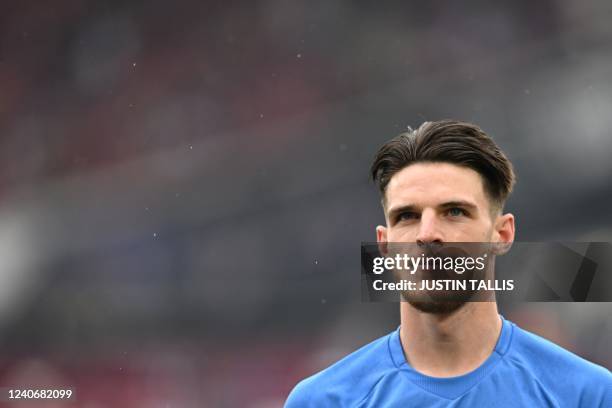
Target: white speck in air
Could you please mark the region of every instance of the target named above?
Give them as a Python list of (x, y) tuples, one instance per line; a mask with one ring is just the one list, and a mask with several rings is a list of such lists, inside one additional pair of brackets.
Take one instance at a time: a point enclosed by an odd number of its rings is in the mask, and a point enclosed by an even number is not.
[(157, 237), (157, 233), (153, 233), (153, 237)]
[(321, 298), (321, 303), (324, 304), (326, 304), (327, 300), (323, 298), (322, 300)]
[(303, 56), (301, 55), (303, 54), (299, 53), (295, 56), (299, 59)]
[(262, 114), (260, 114), (259, 117), (262, 118), (265, 116)]
[(135, 62), (132, 64), (134, 68), (135, 66), (136, 68), (136, 63)]
[(144, 208), (146, 212), (147, 211), (149, 210), (149, 207), (146, 207)]
[(193, 146), (191, 144), (189, 147), (190, 150), (193, 150)]
[(318, 265), (318, 260), (315, 260), (314, 263)]

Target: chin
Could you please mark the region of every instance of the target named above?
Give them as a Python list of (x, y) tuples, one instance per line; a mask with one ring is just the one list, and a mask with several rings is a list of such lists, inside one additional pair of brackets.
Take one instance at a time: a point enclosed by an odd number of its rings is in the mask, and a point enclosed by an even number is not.
[(420, 301), (408, 300), (408, 303), (421, 312), (431, 314), (440, 315), (444, 315), (451, 314), (457, 311), (468, 303), (464, 301)]

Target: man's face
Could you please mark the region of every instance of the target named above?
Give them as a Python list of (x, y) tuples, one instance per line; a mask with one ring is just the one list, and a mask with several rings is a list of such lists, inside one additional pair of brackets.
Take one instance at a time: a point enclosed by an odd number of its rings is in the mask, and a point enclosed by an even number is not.
[(482, 177), (474, 170), (448, 163), (417, 163), (404, 168), (393, 176), (387, 186), (385, 211), (386, 227), (378, 226), (377, 237), (379, 242), (489, 242), (496, 238), (494, 221), (491, 212), (491, 205), (485, 192)]
[[(485, 192), (482, 176), (474, 170), (448, 163), (417, 163), (404, 168), (393, 176), (387, 186), (385, 212), (386, 226), (377, 226), (377, 239), (380, 244), (399, 242), (424, 244), (428, 243), (503, 242), (511, 243), (514, 237), (514, 219), (511, 214), (499, 215), (497, 211), (492, 209), (490, 200)], [(403, 297), (416, 308), (426, 313), (450, 313), (463, 305), (465, 301), (445, 301), (445, 294), (435, 296), (429, 301), (416, 300), (414, 293), (405, 293)]]

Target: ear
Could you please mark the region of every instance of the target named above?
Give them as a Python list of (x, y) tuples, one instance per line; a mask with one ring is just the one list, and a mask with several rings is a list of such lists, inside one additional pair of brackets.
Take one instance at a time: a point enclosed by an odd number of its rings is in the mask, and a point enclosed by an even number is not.
[(379, 250), (381, 254), (381, 255), (386, 256), (388, 252), (387, 243), (387, 228), (384, 226), (380, 225), (376, 227), (376, 233)]
[(508, 213), (498, 216), (495, 222), (493, 240), (496, 244), (497, 250), (497, 254), (502, 254), (507, 253), (514, 241), (515, 235), (515, 219), (513, 214)]

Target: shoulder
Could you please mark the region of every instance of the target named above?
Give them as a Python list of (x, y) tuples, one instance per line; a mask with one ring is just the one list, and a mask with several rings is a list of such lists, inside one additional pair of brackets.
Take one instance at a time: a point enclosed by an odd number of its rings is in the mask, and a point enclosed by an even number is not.
[(395, 369), (389, 350), (389, 342), (393, 332), (370, 343), (353, 352), (327, 368), (303, 380), (294, 387), (286, 402), (285, 408), (310, 407), (328, 406), (332, 404), (339, 406), (354, 406), (366, 397), (379, 380)]
[(563, 348), (558, 345), (535, 334), (520, 328), (514, 324), (512, 348), (507, 357), (522, 369), (530, 374), (545, 387), (556, 390), (558, 394), (572, 394), (584, 400), (595, 401), (607, 401), (612, 398), (612, 374), (608, 369), (593, 363)]

